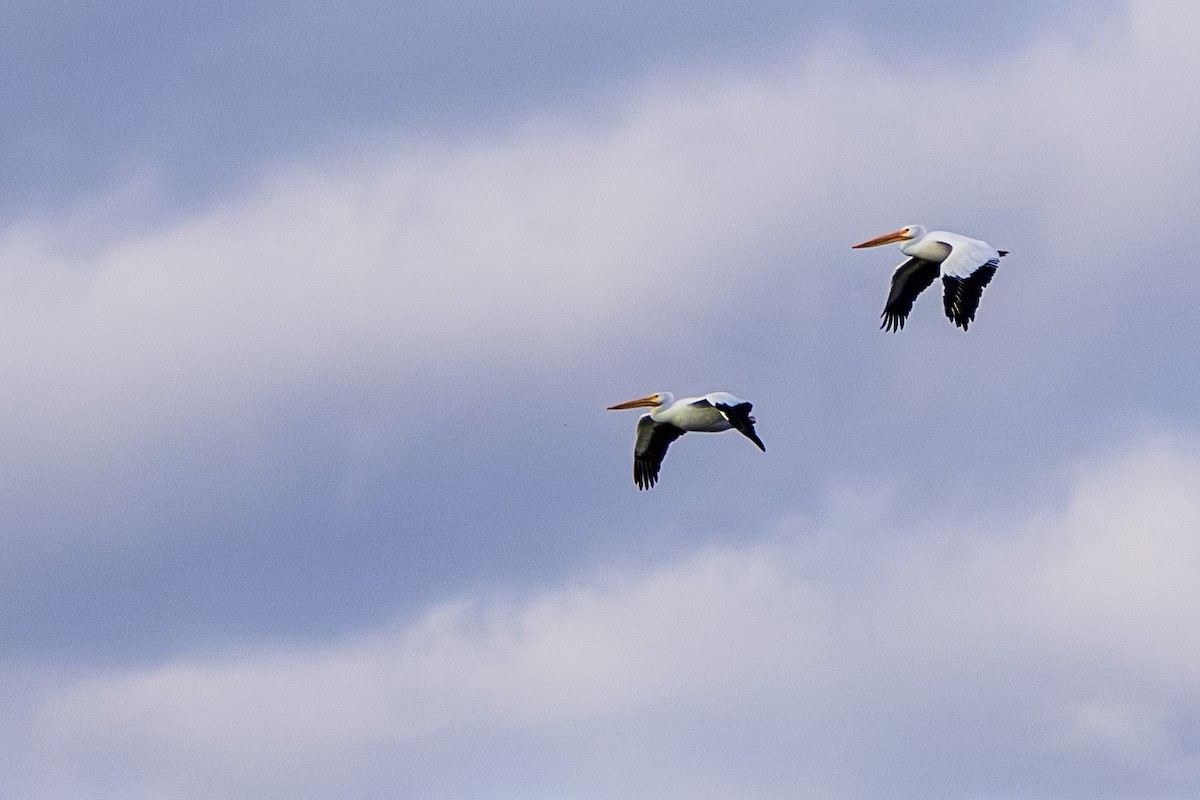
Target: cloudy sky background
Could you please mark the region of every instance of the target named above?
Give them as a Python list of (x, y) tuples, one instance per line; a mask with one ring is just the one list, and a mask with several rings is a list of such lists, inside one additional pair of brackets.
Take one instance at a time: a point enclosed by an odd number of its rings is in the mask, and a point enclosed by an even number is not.
[[(406, 10), (362, 1), (338, 6), (255, 3), (169, 14), (153, 3), (5, 3), (0, 31), (4, 149), (0, 156), (0, 496), (4, 533), (0, 546), (0, 783), (27, 798), (549, 798), (1194, 797), (1200, 790), (1200, 326), (1192, 240), (1200, 201), (1200, 9), (1192, 2), (1015, 2), (993, 10), (952, 2), (799, 4), (440, 4)], [(921, 297), (901, 335), (876, 330), (896, 249), (850, 252), (849, 244), (909, 222), (958, 230), (1011, 250), (967, 335), (945, 321), (936, 296)], [(658, 389), (691, 394), (722, 388), (754, 401), (766, 455), (734, 435), (681, 439), (653, 492), (633, 488), (629, 460), (636, 413), (604, 413), (605, 405)]]

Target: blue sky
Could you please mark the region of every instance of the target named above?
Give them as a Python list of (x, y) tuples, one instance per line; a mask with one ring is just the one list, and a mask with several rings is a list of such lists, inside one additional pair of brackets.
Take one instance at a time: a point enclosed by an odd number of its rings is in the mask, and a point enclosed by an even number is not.
[[(416, 12), (362, 2), (338, 7), (249, 4), (168, 15), (150, 4), (7, 4), (0, 36), (5, 108), (0, 211), (2, 501), (0, 778), (25, 798), (294, 797), (565, 798), (1194, 797), (1200, 780), (1200, 478), (1200, 386), (1193, 373), (1200, 291), (1188, 277), (1200, 160), (1195, 44), (1200, 16), (1190, 2), (1029, 3), (989, 11), (958, 3), (655, 5), (443, 4)], [(876, 330), (896, 250), (850, 251), (849, 244), (911, 222), (961, 231), (1010, 250), (968, 334), (952, 328), (934, 296), (921, 298), (901, 335)], [(735, 436), (688, 437), (671, 448), (659, 487), (639, 494), (629, 476), (635, 414), (605, 413), (607, 404), (652, 391), (730, 391), (755, 401), (765, 455)]]

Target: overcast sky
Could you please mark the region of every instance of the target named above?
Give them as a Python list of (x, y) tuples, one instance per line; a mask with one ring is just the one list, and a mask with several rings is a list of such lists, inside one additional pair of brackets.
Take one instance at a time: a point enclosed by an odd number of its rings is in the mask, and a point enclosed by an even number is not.
[[(1200, 287), (1192, 278), (1200, 186), (1200, 7), (1191, 0), (944, 2), (566, 4), (453, 0), (410, 10), (384, 3), (222, 3), (180, 12), (154, 3), (16, 2), (0, 5), (0, 314), (0, 785), (30, 800), (397, 797), (538, 800), (745, 798), (1193, 798), (1200, 791)], [(901, 334), (877, 330), (896, 248), (850, 251), (851, 243), (912, 223), (963, 232), (1010, 251), (966, 334), (947, 322), (935, 292), (920, 298)], [(765, 454), (737, 435), (690, 435), (673, 445), (656, 488), (638, 493), (630, 476), (635, 414), (604, 407), (652, 391), (716, 391), (752, 399)]]

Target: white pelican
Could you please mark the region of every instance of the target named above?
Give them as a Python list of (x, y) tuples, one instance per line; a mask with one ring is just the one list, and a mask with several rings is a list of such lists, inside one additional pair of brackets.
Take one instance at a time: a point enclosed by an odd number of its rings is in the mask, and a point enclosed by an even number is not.
[(687, 397), (676, 401), (670, 392), (661, 392), (610, 406), (608, 411), (647, 407), (653, 409), (639, 418), (635, 443), (633, 476), (639, 489), (648, 489), (656, 484), (661, 463), (671, 442), (688, 432), (721, 432), (735, 428), (765, 452), (765, 447), (754, 430), (755, 418), (750, 415), (752, 404), (725, 392), (713, 392), (700, 397)]
[(911, 225), (852, 246), (856, 249), (878, 246), (895, 242), (904, 242), (899, 249), (911, 258), (897, 266), (892, 277), (889, 295), (882, 315), (883, 321), (880, 327), (894, 332), (902, 329), (917, 295), (930, 286), (940, 273), (944, 286), (944, 306), (947, 317), (965, 331), (973, 320), (983, 291), (999, 266), (999, 259), (1009, 252), (995, 249), (986, 242), (946, 231), (927, 232), (923, 226)]

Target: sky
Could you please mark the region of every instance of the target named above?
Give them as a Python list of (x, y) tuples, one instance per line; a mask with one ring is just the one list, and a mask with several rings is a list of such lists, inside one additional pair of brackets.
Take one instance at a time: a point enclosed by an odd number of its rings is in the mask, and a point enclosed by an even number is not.
[[(1200, 791), (1200, 385), (1195, 372), (1200, 288), (1189, 276), (1200, 187), (1200, 8), (1188, 0), (957, 2), (540, 3), (218, 3), (167, 12), (158, 3), (11, 2), (0, 9), (0, 133), (0, 707), (0, 785), (29, 800), (396, 797), (561, 800), (708, 798), (1192, 798)], [(877, 329), (896, 248), (851, 251), (851, 244), (909, 223), (962, 232), (1009, 251), (966, 334), (946, 321), (936, 295), (921, 296), (899, 335)], [(735, 434), (689, 436), (673, 444), (655, 489), (638, 493), (630, 476), (635, 414), (605, 407), (655, 390), (684, 395), (720, 390), (752, 400), (766, 454)]]

